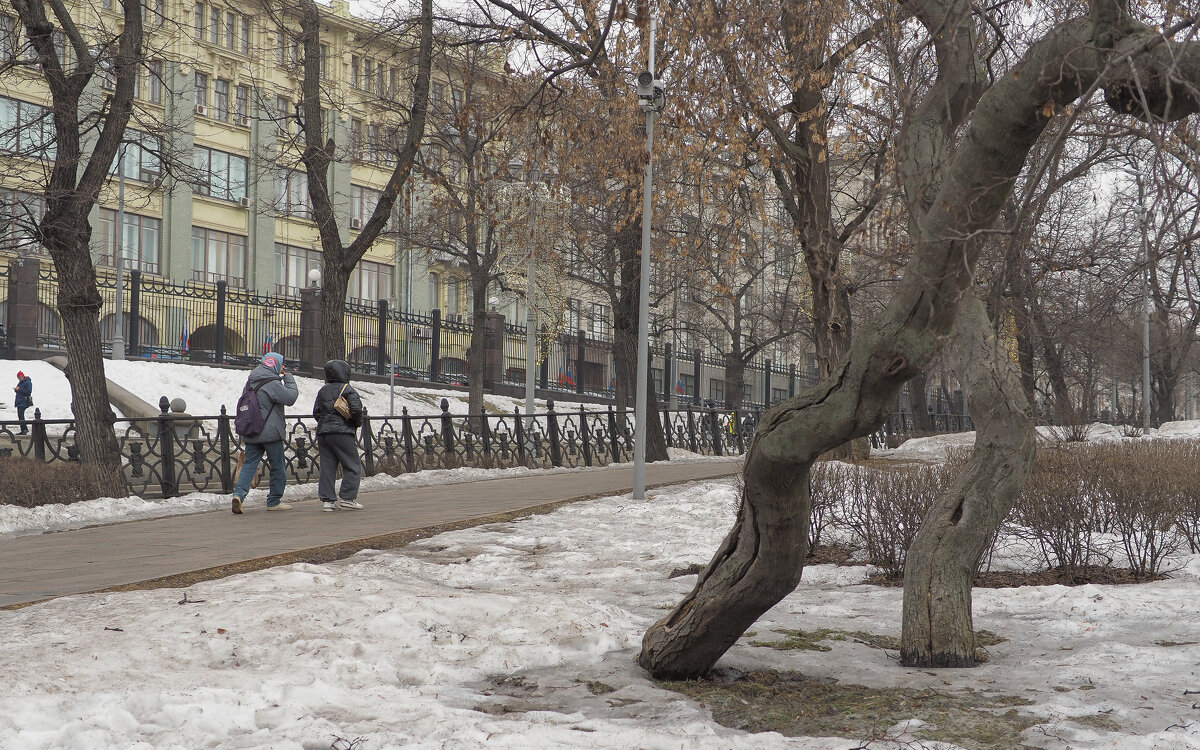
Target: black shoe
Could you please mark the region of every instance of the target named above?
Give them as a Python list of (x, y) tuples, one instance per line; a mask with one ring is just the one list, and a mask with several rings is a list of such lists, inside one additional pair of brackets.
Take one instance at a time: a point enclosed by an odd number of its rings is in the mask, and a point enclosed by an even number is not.
[(17, 433), (23, 435), (28, 434), (28, 430), (21, 430)]

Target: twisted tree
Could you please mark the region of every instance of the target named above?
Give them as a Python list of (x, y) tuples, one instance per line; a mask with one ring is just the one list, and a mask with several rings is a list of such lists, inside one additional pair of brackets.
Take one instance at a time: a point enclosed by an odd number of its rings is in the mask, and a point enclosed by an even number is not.
[[(976, 81), (956, 77), (956, 69), (978, 70), (971, 3), (955, 0), (944, 4), (913, 2), (914, 14), (934, 39), (935, 70), (953, 86), (934, 86), (924, 108), (913, 112), (947, 122), (967, 123), (962, 140), (948, 141), (935, 134), (930, 146), (946, 166), (938, 182), (930, 184), (927, 208), (912, 218), (913, 253), (895, 294), (879, 319), (858, 331), (844, 360), (822, 384), (766, 412), (745, 459), (743, 496), (735, 523), (690, 593), (646, 634), (638, 662), (657, 677), (692, 677), (705, 673), (757, 618), (794, 589), (802, 572), (809, 512), (808, 476), (813, 461), (822, 453), (877, 429), (890, 413), (898, 388), (930, 361), (951, 332), (973, 279), (983, 234), (992, 227), (1039, 136), (1054, 116), (1088, 102), (1101, 89), (1108, 106), (1142, 119), (1172, 122), (1200, 111), (1200, 43), (1174, 40), (1174, 35), (1195, 25), (1195, 15), (1162, 31), (1131, 17), (1125, 4), (1108, 0), (1088, 4), (1087, 14), (1070, 17), (1050, 27), (981, 96), (972, 95)], [(999, 431), (999, 439), (1016, 444), (1019, 420)]]

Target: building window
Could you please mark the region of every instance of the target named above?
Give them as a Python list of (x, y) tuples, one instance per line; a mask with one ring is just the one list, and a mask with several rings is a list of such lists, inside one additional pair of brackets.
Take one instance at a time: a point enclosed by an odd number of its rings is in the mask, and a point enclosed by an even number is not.
[[(126, 212), (124, 216), (122, 237), (119, 245), (125, 268), (141, 270), (150, 273), (158, 274), (161, 242), (161, 219), (139, 215)], [(100, 263), (104, 266), (115, 267), (116, 227), (117, 211), (110, 209), (101, 209), (99, 213), (99, 224), (95, 236)]]
[(352, 222), (356, 222), (359, 228), (365, 225), (372, 215), (382, 196), (382, 192), (377, 190), (356, 185), (351, 185), (351, 216)]
[(275, 243), (276, 274), (276, 292), (289, 296), (298, 296), (300, 292), (308, 283), (308, 272), (313, 269), (321, 269), (321, 252), (307, 248)]
[(118, 174), (118, 161), (122, 172), (126, 178), (147, 182), (152, 182), (161, 176), (160, 149), (160, 142), (158, 138), (133, 129), (126, 129), (125, 141), (114, 160), (110, 174)]
[(310, 216), (307, 176), (306, 172), (295, 170), (282, 170), (279, 176), (277, 201), (280, 213), (291, 216), (306, 218)]
[(208, 102), (208, 78), (207, 74), (196, 72), (195, 77), (196, 101), (197, 108), (202, 107), (207, 108)]
[(0, 152), (9, 152), (36, 158), (52, 160), (55, 155), (55, 135), (50, 110), (38, 105), (0, 96)]
[(246, 197), (248, 164), (248, 158), (196, 145), (194, 152), (193, 164), (197, 178), (192, 192), (223, 200), (238, 201)]
[(350, 80), (352, 87), (357, 88), (359, 87), (359, 79), (361, 60), (358, 55), (351, 55), (351, 67)]
[(211, 7), (209, 14), (209, 30), (208, 41), (212, 44), (220, 44), (221, 26), (221, 11), (215, 7)]
[(291, 129), (291, 120), (292, 112), (290, 100), (282, 96), (277, 96), (276, 107), (278, 132), (282, 135), (290, 134)]
[(249, 113), (250, 90), (248, 86), (239, 84), (236, 88), (235, 111), (239, 124), (248, 123)]
[(193, 280), (208, 283), (214, 283), (224, 280), (232, 287), (245, 288), (245, 258), (246, 237), (194, 226), (192, 230), (193, 266)]
[(236, 51), (239, 47), (238, 28), (238, 16), (232, 12), (225, 13), (225, 27), (224, 44), (228, 49)]
[(591, 338), (601, 340), (607, 340), (608, 324), (608, 306), (596, 303), (589, 303), (589, 333)]
[(151, 103), (158, 104), (162, 104), (163, 78), (163, 64), (161, 60), (150, 60), (147, 64), (148, 75), (147, 82), (147, 100)]
[(448, 319), (457, 320), (461, 309), (460, 280), (452, 278), (447, 280), (446, 285), (446, 291), (447, 299), (446, 310)]
[(0, 189), (0, 247), (7, 251), (14, 251), (22, 255), (41, 254), (42, 250), (37, 240), (36, 226), (45, 213), (46, 206), (42, 196)]
[(0, 60), (5, 61), (11, 60), (16, 56), (17, 42), (17, 28), (16, 19), (10, 16), (4, 15), (0, 15)]
[(347, 298), (352, 301), (363, 303), (372, 303), (389, 296), (392, 288), (393, 272), (392, 266), (369, 261), (361, 260), (350, 275), (347, 290)]
[(195, 38), (200, 41), (204, 40), (206, 25), (205, 21), (206, 15), (206, 8), (204, 4), (197, 2), (194, 7), (194, 30)]
[(214, 80), (213, 103), (213, 109), (212, 116), (221, 121), (228, 121), (230, 112), (230, 81), (218, 78)]
[(241, 30), (240, 49), (243, 54), (249, 54), (250, 48), (250, 18), (247, 16), (241, 16)]
[(363, 147), (364, 125), (363, 121), (354, 117), (351, 121), (350, 131), (350, 156), (352, 160), (362, 160), (363, 156)]
[(581, 312), (581, 301), (576, 298), (568, 298), (564, 318), (564, 331), (569, 334), (574, 334), (582, 327)]
[(709, 397), (713, 402), (723, 403), (725, 399), (725, 382), (721, 379), (711, 379), (709, 383)]
[(371, 163), (378, 163), (383, 149), (380, 126), (376, 124), (367, 124), (367, 138), (365, 160)]

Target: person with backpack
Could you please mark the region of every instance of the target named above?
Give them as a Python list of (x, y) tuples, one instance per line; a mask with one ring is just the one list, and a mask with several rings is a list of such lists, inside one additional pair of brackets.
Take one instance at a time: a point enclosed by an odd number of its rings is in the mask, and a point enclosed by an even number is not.
[(295, 403), (298, 397), (298, 389), (292, 374), (284, 371), (282, 355), (269, 351), (248, 377), (235, 416), (235, 430), (242, 436), (245, 446), (245, 457), (232, 497), (232, 513), (241, 515), (243, 504), (261, 459), (266, 455), (269, 465), (269, 488), (266, 506), (269, 511), (290, 509), (291, 505), (281, 502), (287, 481), (284, 442), (286, 434), (286, 420), (284, 408)]
[[(346, 360), (331, 360), (324, 365), (325, 384), (319, 391), (314, 402), (313, 417), (318, 421), (316, 430), (320, 469), (318, 493), (325, 511), (334, 511), (336, 507), (356, 510), (365, 507), (356, 501), (361, 475), (361, 463), (355, 430), (362, 425), (363, 408), (360, 396), (349, 384), (351, 367)], [(336, 472), (340, 465), (343, 475), (339, 492), (335, 493)], [(344, 404), (337, 403), (344, 398)]]

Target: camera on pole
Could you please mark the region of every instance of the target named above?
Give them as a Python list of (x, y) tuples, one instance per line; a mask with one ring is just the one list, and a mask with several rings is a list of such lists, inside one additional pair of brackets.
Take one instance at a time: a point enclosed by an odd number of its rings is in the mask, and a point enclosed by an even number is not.
[(637, 87), (638, 105), (645, 111), (661, 112), (665, 105), (665, 92), (661, 81), (655, 78), (650, 71), (642, 71), (637, 78)]

